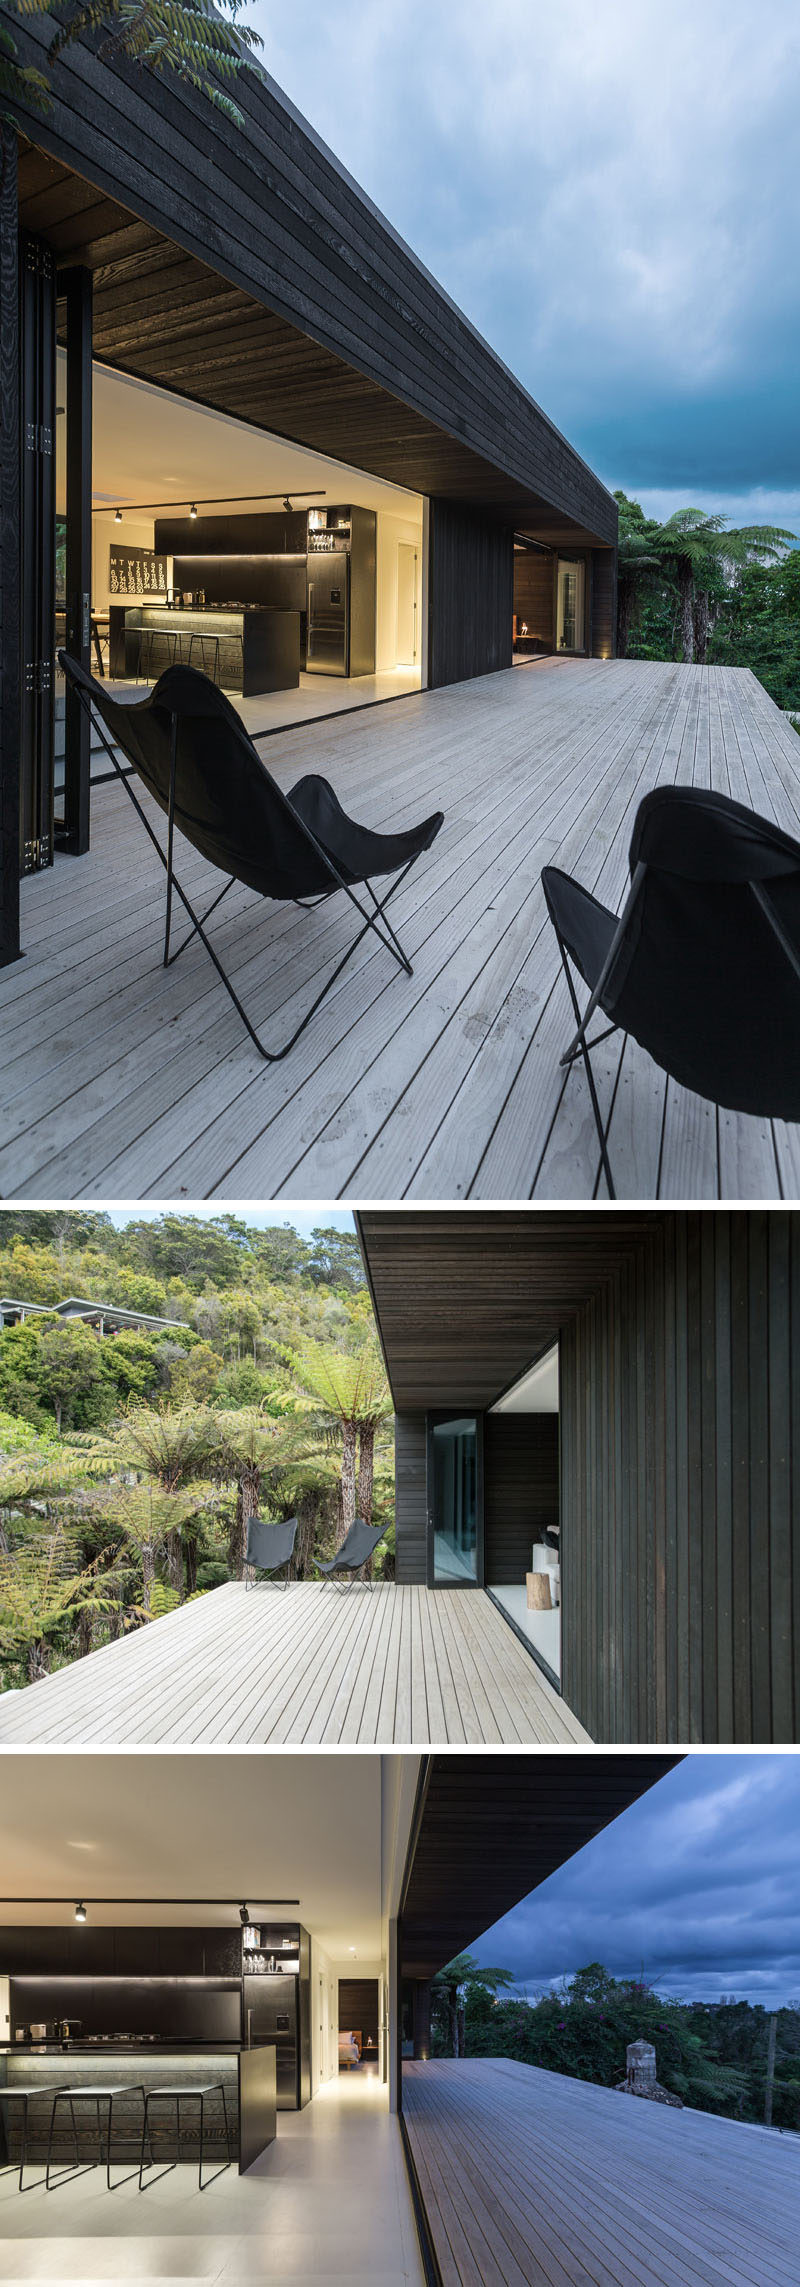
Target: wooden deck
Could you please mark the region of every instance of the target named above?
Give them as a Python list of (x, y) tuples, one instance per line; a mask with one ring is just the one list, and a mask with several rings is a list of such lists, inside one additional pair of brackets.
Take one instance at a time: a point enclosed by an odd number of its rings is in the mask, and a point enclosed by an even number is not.
[(656, 2287), (796, 2287), (800, 2241), (799, 2140), (687, 2110), (679, 2112), (503, 2059), (403, 2065), (403, 2115), (444, 2287)]
[(0, 1743), (64, 1746), (260, 1744), (478, 1745), (587, 1743), (587, 1735), (485, 1594), (389, 1585), (343, 1589), (299, 1582), (286, 1589), (228, 1584), (21, 1692), (0, 1697)]
[[(569, 1004), (539, 881), (544, 862), (560, 862), (613, 907), (625, 894), (629, 837), (638, 802), (649, 787), (675, 781), (716, 786), (800, 832), (800, 740), (748, 671), (642, 663), (550, 660), (287, 733), (262, 748), (284, 786), (310, 767), (329, 773), (344, 803), (375, 826), (404, 825), (441, 805), (446, 826), (399, 896), (395, 916), (415, 966), (409, 980), (382, 951), (363, 948), (284, 1065), (263, 1066), (197, 943), (166, 976), (159, 962), (164, 878), (120, 787), (96, 792), (92, 851), (24, 884), (24, 959), (0, 975), (3, 1050), (0, 1196), (19, 1198), (458, 1198), (593, 1197), (599, 1185), (598, 1156), (582, 1070), (565, 1081), (557, 1060), (570, 1028)], [(633, 1044), (610, 1041), (597, 1068), (604, 1109), (613, 1100), (610, 1143), (619, 1197), (797, 1197), (800, 1192), (800, 1130), (718, 1111), (669, 1083)], [(350, 922), (343, 898), (314, 913), (267, 905), (236, 889), (217, 918), (217, 946), (268, 1039), (285, 1039), (347, 941)], [(220, 877), (184, 851), (185, 885), (199, 895)]]

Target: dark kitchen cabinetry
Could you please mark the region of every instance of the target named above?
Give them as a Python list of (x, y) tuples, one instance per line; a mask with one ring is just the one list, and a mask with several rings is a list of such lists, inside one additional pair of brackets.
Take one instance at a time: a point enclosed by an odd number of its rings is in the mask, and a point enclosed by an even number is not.
[(260, 1926), (257, 1945), (245, 1943), (243, 1987), (243, 2039), (246, 2049), (271, 2043), (276, 2048), (278, 2109), (297, 2109), (311, 2100), (310, 1993), (310, 1938), (301, 1926)]

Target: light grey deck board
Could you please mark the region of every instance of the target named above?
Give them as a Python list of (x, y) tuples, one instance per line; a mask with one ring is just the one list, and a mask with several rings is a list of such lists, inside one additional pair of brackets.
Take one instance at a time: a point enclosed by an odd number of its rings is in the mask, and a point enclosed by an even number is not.
[[(255, 1054), (199, 945), (165, 975), (159, 953), (164, 888), (157, 863), (119, 787), (99, 788), (94, 799), (92, 852), (23, 884), (25, 958), (0, 974), (0, 1197), (443, 1198), (593, 1197), (604, 1190), (583, 1072), (558, 1068), (571, 1013), (539, 882), (544, 862), (563, 864), (615, 908), (625, 894), (629, 837), (640, 798), (657, 783), (712, 784), (800, 831), (800, 740), (747, 671), (644, 663), (552, 660), (288, 733), (264, 750), (283, 785), (310, 767), (327, 772), (348, 808), (378, 826), (403, 825), (440, 804), (446, 826), (395, 902), (415, 970), (406, 979), (380, 950), (363, 947), (286, 1063), (267, 1068)], [(800, 1188), (800, 1131), (704, 1107), (663, 1078), (635, 1046), (611, 1040), (597, 1062), (600, 1099), (612, 1111), (610, 1142), (619, 1197), (796, 1197)], [(347, 944), (351, 921), (342, 899), (315, 913), (265, 905), (237, 887), (219, 918), (217, 944), (270, 1041), (284, 1039)], [(187, 884), (199, 897), (217, 878), (192, 851), (182, 852)]]
[(388, 1584), (347, 1590), (306, 1582), (284, 1589), (227, 1584), (18, 1693), (0, 1695), (0, 1743), (56, 1746), (330, 1744), (405, 1745), (587, 1743), (584, 1731), (484, 1592), (430, 1591), (422, 1587)]
[(687, 2110), (678, 2112), (501, 2058), (405, 2064), (402, 2107), (444, 2287), (474, 2287), (474, 2280), (491, 2280), (495, 2287), (636, 2287), (789, 2287), (797, 2278), (800, 2207), (797, 2140)]

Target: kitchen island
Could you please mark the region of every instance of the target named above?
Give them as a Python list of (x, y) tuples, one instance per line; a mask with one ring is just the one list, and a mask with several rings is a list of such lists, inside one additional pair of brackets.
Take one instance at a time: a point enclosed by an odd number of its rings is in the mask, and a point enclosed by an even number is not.
[(299, 687), (301, 657), (300, 611), (262, 606), (193, 608), (146, 602), (109, 605), (109, 675), (112, 680), (153, 682), (172, 664), (192, 665), (230, 692), (247, 697)]
[[(157, 2093), (159, 2086), (187, 2089), (219, 2083), (224, 2088), (232, 2155), (242, 2175), (275, 2139), (277, 2126), (276, 2047), (264, 2043), (250, 2050), (232, 2042), (97, 2039), (0, 2044), (0, 2087), (41, 2088), (41, 2096), (32, 2096), (28, 2108), (28, 2151), (32, 2163), (46, 2158), (54, 2089), (119, 2086), (131, 2093), (114, 2101), (113, 2161), (138, 2164), (142, 2131), (142, 2089)], [(161, 2162), (176, 2156), (175, 2104), (151, 2107), (152, 2157)], [(84, 2166), (98, 2158), (97, 2111), (94, 2105), (83, 2100), (75, 2111), (79, 2159)], [(0, 2151), (0, 2165), (18, 2163), (22, 2128), (22, 2105), (0, 2105), (0, 2141), (5, 2133), (6, 2151)], [(222, 2097), (206, 2099), (205, 2145), (209, 2160), (227, 2156)], [(181, 2106), (181, 2160), (197, 2162), (199, 2152), (199, 2105)], [(58, 2109), (52, 2156), (59, 2166), (70, 2164), (74, 2151), (69, 2106), (63, 2102)], [(105, 2105), (101, 2109), (105, 2141)]]

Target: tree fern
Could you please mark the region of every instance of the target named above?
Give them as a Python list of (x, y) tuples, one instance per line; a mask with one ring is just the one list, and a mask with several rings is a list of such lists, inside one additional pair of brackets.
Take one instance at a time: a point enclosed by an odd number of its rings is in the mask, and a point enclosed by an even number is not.
[[(45, 53), (49, 70), (66, 48), (83, 35), (101, 35), (99, 53), (106, 61), (125, 60), (141, 68), (172, 74), (193, 86), (237, 125), (243, 125), (243, 114), (226, 89), (248, 65), (251, 54), (263, 45), (259, 36), (242, 18), (245, 0), (70, 0)], [(0, 27), (0, 92), (11, 99), (31, 102), (41, 109), (49, 108), (49, 78), (34, 66), (20, 64), (15, 39), (7, 26)], [(57, 0), (11, 0), (11, 11), (22, 20), (53, 15)]]

